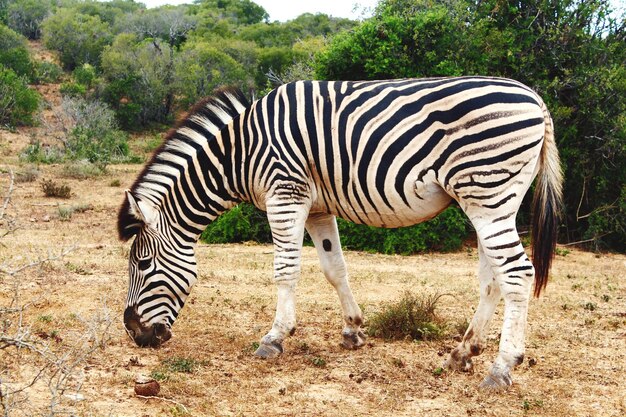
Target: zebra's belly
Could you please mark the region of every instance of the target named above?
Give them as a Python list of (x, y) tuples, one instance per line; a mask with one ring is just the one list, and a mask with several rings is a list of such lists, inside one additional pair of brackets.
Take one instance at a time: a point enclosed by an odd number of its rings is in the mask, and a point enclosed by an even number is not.
[(413, 183), (413, 192), (407, 194), (402, 198), (396, 194), (390, 193), (385, 200), (381, 198), (373, 198), (374, 204), (366, 204), (362, 201), (358, 202), (334, 201), (327, 210), (321, 208), (325, 206), (324, 201), (318, 201), (313, 207), (313, 211), (329, 211), (336, 216), (352, 222), (378, 227), (391, 228), (410, 226), (432, 219), (450, 205), (452, 199), (437, 183)]

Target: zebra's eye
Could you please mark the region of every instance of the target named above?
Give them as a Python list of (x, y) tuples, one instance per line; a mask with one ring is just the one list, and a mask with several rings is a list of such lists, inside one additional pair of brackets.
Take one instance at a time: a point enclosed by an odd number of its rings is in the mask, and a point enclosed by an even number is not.
[(141, 259), (140, 261), (139, 259), (138, 265), (139, 269), (143, 271), (147, 270), (150, 266), (151, 264), (151, 260), (149, 259)]

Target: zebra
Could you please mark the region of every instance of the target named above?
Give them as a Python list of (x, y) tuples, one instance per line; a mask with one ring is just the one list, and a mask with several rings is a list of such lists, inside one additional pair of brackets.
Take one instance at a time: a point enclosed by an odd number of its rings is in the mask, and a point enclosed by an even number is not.
[[(298, 81), (282, 85), (250, 105), (238, 89), (226, 88), (197, 103), (167, 136), (128, 191), (118, 214), (118, 233), (123, 242), (135, 236), (129, 255), (129, 288), (123, 320), (128, 333), (139, 346), (157, 346), (171, 338), (171, 328), (198, 276), (194, 249), (200, 234), (211, 221), (240, 202), (250, 202), (266, 213), (272, 233), (277, 304), (273, 326), (261, 340), (255, 354), (264, 359), (283, 354), (283, 342), (296, 328), (295, 296), (304, 232), (308, 231), (319, 255), (322, 272), (338, 293), (343, 315), (342, 345), (349, 350), (364, 345), (363, 314), (352, 293), (337, 229), (336, 216), (360, 224), (391, 228), (407, 226), (431, 219), (456, 201), (474, 227), (478, 239), (480, 301), (468, 329), (443, 365), (454, 370), (471, 371), (473, 357), (484, 351), (486, 331), (499, 301), (504, 298), (504, 315), (499, 352), (481, 386), (490, 389), (512, 385), (511, 370), (523, 361), (528, 306), (533, 284), (536, 297), (545, 288), (554, 254), (562, 193), (562, 176), (551, 116), (541, 98), (532, 89), (516, 81), (492, 76), (368, 81)], [(532, 229), (532, 262), (527, 257), (516, 228), (516, 214), (535, 176)]]

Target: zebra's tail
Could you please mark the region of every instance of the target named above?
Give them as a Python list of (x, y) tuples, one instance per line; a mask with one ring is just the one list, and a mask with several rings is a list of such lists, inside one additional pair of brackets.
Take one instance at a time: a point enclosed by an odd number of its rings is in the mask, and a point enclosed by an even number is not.
[(555, 254), (557, 237), (557, 230), (562, 202), (562, 188), (563, 176), (555, 140), (552, 120), (547, 108), (542, 101), (541, 105), (545, 121), (545, 129), (544, 140), (539, 159), (539, 167), (532, 206), (532, 260), (535, 271), (535, 282), (534, 295), (538, 297), (547, 284), (550, 267)]

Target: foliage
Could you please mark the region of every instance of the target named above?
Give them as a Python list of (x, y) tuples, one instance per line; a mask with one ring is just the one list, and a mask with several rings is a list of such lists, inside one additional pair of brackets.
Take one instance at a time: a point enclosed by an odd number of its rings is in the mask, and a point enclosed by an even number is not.
[(121, 125), (125, 128), (135, 128), (139, 125), (145, 126), (152, 122), (167, 122), (171, 116), (174, 103), (174, 55), (170, 46), (156, 39), (147, 39), (140, 41), (135, 34), (119, 34), (111, 45), (105, 48), (102, 55), (102, 74), (106, 82), (102, 88), (102, 97), (115, 111)]
[(20, 154), (20, 160), (31, 163), (46, 163), (46, 164), (62, 162), (63, 158), (64, 158), (63, 151), (57, 147), (44, 145), (38, 140), (37, 140), (30, 143)]
[[(317, 77), (324, 79), (368, 79), (482, 74), (510, 77), (523, 82), (538, 91), (552, 112), (559, 147), (565, 171), (565, 217), (561, 233), (567, 241), (590, 240), (596, 248), (607, 247), (621, 251), (626, 250), (626, 217), (621, 203), (626, 174), (626, 31), (625, 20), (611, 17), (609, 0), (535, 0), (513, 3), (502, 0), (475, 1), (457, 0), (438, 2), (427, 0), (382, 0), (373, 18), (367, 20), (350, 32), (344, 32), (333, 39), (328, 48), (317, 55), (315, 65)], [(528, 218), (529, 205), (523, 205), (521, 218)]]
[(338, 227), (343, 247), (348, 249), (389, 254), (413, 254), (433, 250), (448, 252), (460, 249), (469, 231), (469, 226), (462, 213), (458, 207), (450, 207), (438, 216), (431, 220), (414, 226), (395, 229), (385, 229), (351, 223), (338, 218)]
[(272, 237), (268, 222), (265, 214), (250, 204), (246, 203), (242, 203), (222, 215), (205, 229), (200, 238), (207, 243), (239, 243), (247, 241), (254, 241), (267, 243), (272, 242)]
[(198, 6), (198, 14), (204, 17), (205, 20), (214, 20), (218, 16), (223, 19), (226, 19), (232, 23), (238, 25), (248, 25), (267, 21), (269, 17), (265, 9), (252, 1), (248, 0), (201, 0), (197, 2)]
[(62, 106), (71, 128), (64, 144), (67, 158), (71, 160), (85, 159), (103, 168), (112, 161), (121, 161), (129, 156), (129, 151), (126, 133), (118, 129), (114, 113), (106, 104), (94, 100), (90, 101), (80, 98), (71, 98), (65, 97)]
[(71, 70), (85, 63), (98, 66), (100, 62), (100, 56), (105, 46), (111, 43), (112, 35), (110, 26), (99, 17), (80, 13), (73, 9), (63, 8), (44, 20), (42, 24), (44, 45), (48, 48), (59, 52), (60, 61), (65, 69)]
[(73, 97), (84, 97), (86, 94), (86, 87), (82, 84), (71, 82), (66, 82), (61, 84), (59, 92), (64, 96)]
[[(395, 229), (385, 229), (355, 224), (338, 218), (338, 227), (343, 247), (352, 250), (357, 250), (390, 254), (412, 254), (432, 250), (451, 251), (460, 249), (464, 239), (467, 235), (469, 227), (458, 208), (454, 207), (448, 209), (431, 221), (410, 227)], [(271, 231), (265, 214), (248, 203), (242, 203), (224, 214), (208, 226), (201, 236), (202, 240), (208, 243), (238, 243), (246, 241), (255, 241), (265, 243), (272, 243)]]
[(96, 78), (96, 73), (95, 68), (91, 65), (86, 63), (81, 66), (76, 67), (72, 73), (72, 76), (76, 83), (82, 85), (86, 87), (86, 89), (90, 89), (92, 86)]
[(442, 295), (416, 295), (406, 291), (398, 302), (385, 305), (380, 312), (371, 315), (367, 325), (368, 332), (370, 336), (388, 339), (433, 340), (444, 335), (444, 323), (435, 313), (436, 305)]
[(42, 84), (49, 83), (57, 83), (60, 79), (63, 74), (63, 70), (56, 64), (52, 62), (42, 61), (36, 64), (36, 71), (35, 81)]
[(183, 97), (181, 104), (185, 106), (195, 103), (198, 99), (208, 96), (217, 88), (224, 85), (247, 85), (245, 70), (232, 57), (205, 42), (194, 42), (185, 45), (176, 63), (175, 75), (178, 93)]
[(0, 64), (11, 69), (20, 76), (25, 76), (29, 80), (34, 79), (35, 69), (35, 65), (32, 61), (27, 46), (25, 38), (4, 25), (0, 25)]
[(103, 22), (112, 26), (120, 18), (127, 14), (136, 12), (143, 13), (146, 11), (143, 3), (132, 0), (109, 0), (107, 1), (97, 0), (79, 1), (72, 1), (65, 3), (68, 7), (70, 7), (77, 12), (85, 15), (96, 16)]
[(30, 39), (39, 39), (41, 36), (41, 22), (51, 13), (52, 7), (51, 1), (47, 0), (14, 0), (8, 5), (7, 12), (7, 23), (9, 27)]
[(135, 33), (139, 39), (159, 39), (166, 42), (171, 47), (179, 47), (185, 42), (188, 32), (195, 28), (197, 24), (197, 17), (192, 15), (186, 14), (186, 8), (181, 7), (177, 8), (162, 8), (152, 9), (145, 11), (140, 14), (128, 14), (118, 21), (116, 25), (118, 32)]
[(40, 95), (35, 91), (30, 89), (25, 78), (18, 75), (11, 69), (7, 68), (0, 64), (0, 125), (28, 125), (33, 124), (34, 120), (33, 116), (39, 108)]

